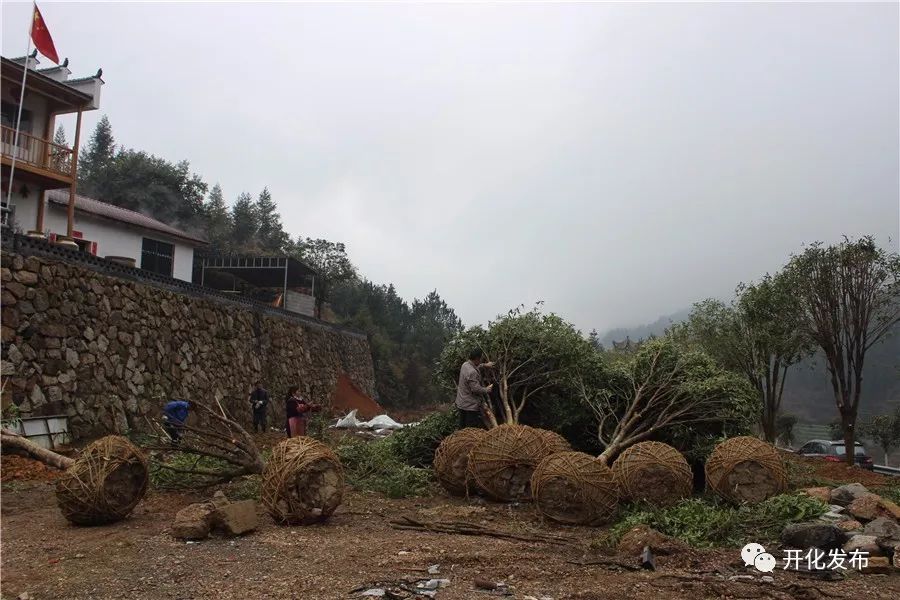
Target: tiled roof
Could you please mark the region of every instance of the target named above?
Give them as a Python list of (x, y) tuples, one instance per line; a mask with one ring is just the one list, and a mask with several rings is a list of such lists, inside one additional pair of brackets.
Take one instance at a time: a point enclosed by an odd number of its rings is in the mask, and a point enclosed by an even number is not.
[[(75, 200), (75, 206), (76, 210), (119, 222), (126, 223), (144, 229), (159, 232), (174, 237), (199, 244), (204, 244), (208, 242), (201, 235), (188, 233), (141, 213), (84, 196), (76, 195)], [(68, 206), (69, 194), (68, 190), (53, 190), (47, 192), (48, 200), (56, 205)]]

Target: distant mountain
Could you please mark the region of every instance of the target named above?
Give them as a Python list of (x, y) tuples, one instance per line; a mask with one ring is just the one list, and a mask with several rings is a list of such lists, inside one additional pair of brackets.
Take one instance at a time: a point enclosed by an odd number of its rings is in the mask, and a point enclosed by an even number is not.
[[(838, 415), (824, 359), (821, 355), (814, 355), (793, 366), (789, 371), (785, 385), (782, 406), (784, 412), (793, 413), (804, 423), (827, 424), (836, 419)], [(859, 419), (862, 423), (875, 415), (890, 413), (900, 402), (900, 329), (894, 334), (867, 352)], [(602, 345), (608, 349), (613, 348), (613, 341), (622, 342), (627, 337), (636, 342), (652, 335), (660, 336), (672, 325), (686, 320), (691, 312), (689, 307), (658, 319), (652, 323), (631, 327), (621, 327), (610, 330), (601, 337)]]
[(601, 337), (601, 342), (605, 348), (612, 348), (612, 341), (620, 342), (629, 337), (632, 341), (636, 341), (650, 337), (651, 335), (660, 336), (672, 325), (686, 320), (690, 314), (692, 308), (685, 308), (669, 315), (662, 316), (653, 323), (631, 327), (622, 327), (609, 330)]

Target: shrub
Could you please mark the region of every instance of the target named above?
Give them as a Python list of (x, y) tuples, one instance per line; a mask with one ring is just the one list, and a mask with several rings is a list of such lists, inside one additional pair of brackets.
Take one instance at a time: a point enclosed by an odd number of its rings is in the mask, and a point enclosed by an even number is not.
[(776, 540), (786, 524), (807, 521), (816, 518), (828, 510), (827, 506), (818, 500), (803, 494), (782, 494), (755, 505), (746, 505), (736, 508), (716, 498), (696, 498), (686, 499), (670, 507), (657, 509), (642, 505), (631, 505), (623, 511), (623, 518), (609, 530), (606, 541), (614, 546), (627, 531), (641, 523), (697, 548), (708, 548), (718, 546), (740, 546), (750, 541), (764, 544)]
[(407, 464), (397, 455), (391, 438), (368, 442), (354, 440), (346, 441), (335, 449), (345, 470), (346, 481), (358, 489), (379, 492), (391, 498), (400, 498), (427, 494), (432, 482), (432, 472), (428, 469), (414, 467)]
[(397, 458), (409, 465), (415, 467), (430, 467), (433, 461), (435, 451), (443, 438), (454, 432), (457, 428), (459, 416), (455, 408), (447, 412), (438, 412), (430, 414), (415, 425), (399, 430), (385, 440)]

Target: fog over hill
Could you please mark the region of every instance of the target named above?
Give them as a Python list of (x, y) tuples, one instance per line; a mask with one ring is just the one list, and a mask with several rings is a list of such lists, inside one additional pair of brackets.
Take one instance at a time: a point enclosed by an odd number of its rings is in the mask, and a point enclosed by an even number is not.
[[(816, 354), (793, 366), (788, 372), (782, 404), (783, 411), (797, 415), (802, 423), (828, 424), (838, 417), (823, 356)], [(900, 328), (895, 328), (895, 333), (868, 351), (864, 368), (863, 395), (860, 405), (860, 421), (866, 421), (874, 415), (889, 413), (900, 401)], [(620, 342), (629, 337), (635, 342), (653, 335), (661, 336), (670, 325), (686, 320), (691, 311), (690, 307), (662, 317), (651, 323), (632, 327), (621, 327), (610, 330), (600, 337), (605, 348), (610, 349), (613, 341)]]

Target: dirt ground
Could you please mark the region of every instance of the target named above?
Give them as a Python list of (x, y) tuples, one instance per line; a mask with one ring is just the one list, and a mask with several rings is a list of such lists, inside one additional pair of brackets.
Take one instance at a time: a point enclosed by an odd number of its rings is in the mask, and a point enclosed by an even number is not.
[[(529, 505), (512, 506), (441, 497), (399, 501), (350, 491), (336, 514), (324, 525), (291, 528), (276, 526), (267, 515), (260, 513), (261, 528), (239, 539), (212, 538), (196, 544), (176, 541), (167, 533), (176, 510), (198, 498), (190, 495), (150, 493), (127, 521), (107, 526), (87, 528), (69, 525), (57, 510), (50, 481), (4, 481), (2, 492), (2, 597), (12, 599), (27, 591), (31, 599), (143, 598), (223, 600), (261, 598), (329, 599), (358, 597), (352, 590), (410, 582), (433, 577), (450, 579), (450, 585), (436, 592), (439, 600), (487, 598), (498, 593), (475, 589), (475, 579), (507, 582), (514, 598), (601, 600), (637, 598), (886, 598), (900, 598), (900, 576), (851, 574), (845, 581), (829, 582), (802, 578), (798, 573), (775, 570), (773, 584), (760, 581), (760, 574), (744, 568), (738, 550), (696, 551), (677, 556), (657, 557), (657, 571), (623, 571), (612, 565), (575, 564), (610, 559), (636, 565), (635, 557), (603, 557), (589, 545), (599, 535), (596, 529), (560, 527), (540, 523)], [(403, 514), (419, 520), (461, 520), (515, 532), (542, 531), (568, 536), (574, 543), (565, 546), (436, 533), (401, 531), (391, 528), (388, 521)], [(440, 575), (427, 575), (428, 566), (439, 564)], [(730, 576), (746, 576), (730, 582)]]

